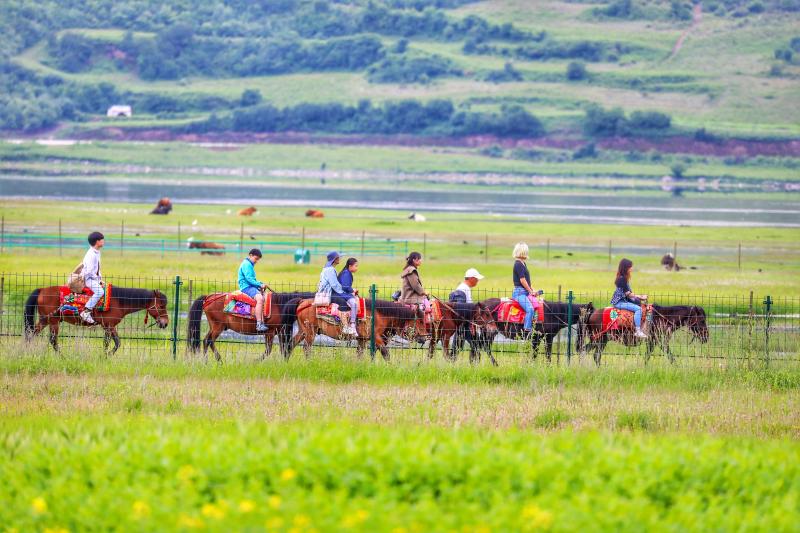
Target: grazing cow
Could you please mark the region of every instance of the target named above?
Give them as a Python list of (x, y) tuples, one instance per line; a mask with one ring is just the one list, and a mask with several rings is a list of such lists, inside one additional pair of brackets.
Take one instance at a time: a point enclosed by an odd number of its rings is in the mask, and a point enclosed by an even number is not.
[(251, 216), (257, 212), (258, 211), (256, 207), (252, 206), (246, 208), (244, 208), (238, 211), (238, 215), (241, 216)]
[[(219, 256), (224, 255), (225, 246), (221, 244), (208, 241), (190, 241), (188, 247), (191, 249), (198, 249), (202, 250), (200, 255), (215, 255)], [(211, 250), (224, 250), (222, 251), (209, 251)]]
[(322, 211), (314, 209), (310, 209), (305, 212), (305, 216), (307, 217), (314, 218), (324, 218), (324, 214)]
[(162, 197), (158, 202), (155, 208), (151, 212), (150, 214), (162, 215), (166, 215), (171, 211), (173, 207), (171, 202), (168, 197)]

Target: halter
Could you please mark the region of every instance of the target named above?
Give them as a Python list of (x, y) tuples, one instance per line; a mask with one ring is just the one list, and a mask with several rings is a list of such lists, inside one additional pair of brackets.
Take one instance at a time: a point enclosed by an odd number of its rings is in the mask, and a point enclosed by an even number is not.
[(153, 299), (150, 305), (145, 308), (144, 325), (148, 327), (152, 327), (157, 323), (155, 318), (153, 323), (148, 325), (148, 320), (150, 315), (149, 312), (151, 308), (157, 313), (158, 311), (158, 294), (153, 290)]

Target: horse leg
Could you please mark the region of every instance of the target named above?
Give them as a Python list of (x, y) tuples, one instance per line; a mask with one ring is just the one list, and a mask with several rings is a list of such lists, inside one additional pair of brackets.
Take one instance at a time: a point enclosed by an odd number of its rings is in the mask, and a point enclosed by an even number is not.
[(542, 334), (535, 329), (532, 338), (531, 343), (532, 357), (534, 361), (538, 356), (538, 347), (540, 343), (542, 338)]
[(270, 328), (265, 335), (265, 351), (259, 360), (263, 361), (270, 355), (273, 347), (275, 332)]
[(545, 335), (546, 351), (546, 358), (548, 363), (552, 363), (552, 347), (555, 334), (549, 333)]
[(59, 320), (51, 320), (49, 324), (49, 341), (53, 348), (58, 354), (59, 351), (58, 342), (59, 324)]
[(604, 349), (607, 342), (607, 338), (604, 334), (603, 338), (598, 341), (595, 345), (594, 362), (599, 367), (601, 363), (602, 352)]
[(221, 356), (216, 347), (215, 342), (216, 338), (224, 331), (224, 326), (220, 326), (218, 323), (209, 321), (210, 327), (209, 331), (204, 340), (204, 354), (207, 360), (207, 354), (208, 348), (211, 348), (217, 362), (221, 362)]
[[(428, 359), (433, 359), (435, 354), (435, 348), (440, 336), (442, 337), (443, 349), (444, 350), (444, 337), (443, 339), (444, 332), (444, 328), (442, 324), (439, 324), (439, 326), (433, 325), (431, 328), (431, 335), (428, 347)], [(446, 351), (444, 351), (445, 356), (446, 356)]]
[(389, 350), (386, 345), (387, 341), (386, 337), (386, 333), (383, 334), (376, 337), (376, 346), (379, 350), (382, 356), (386, 362), (390, 362), (390, 355)]
[(119, 348), (121, 343), (120, 342), (120, 338), (117, 332), (115, 327), (112, 326), (111, 331), (112, 333), (111, 338), (114, 343), (114, 346), (109, 355), (113, 356)]

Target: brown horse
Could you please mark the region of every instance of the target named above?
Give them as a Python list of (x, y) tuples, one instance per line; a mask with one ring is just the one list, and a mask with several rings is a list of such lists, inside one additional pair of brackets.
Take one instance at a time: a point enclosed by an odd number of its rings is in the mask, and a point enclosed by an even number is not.
[(668, 355), (670, 362), (674, 362), (674, 357), (669, 348), (669, 341), (673, 333), (684, 326), (692, 333), (692, 340), (697, 339), (702, 343), (707, 343), (709, 335), (706, 319), (706, 314), (703, 308), (699, 306), (661, 306), (653, 305), (653, 318), (647, 343), (646, 362), (651, 356), (656, 344), (660, 344), (662, 351)]
[[(206, 356), (209, 347), (213, 350), (216, 360), (221, 362), (221, 356), (216, 348), (215, 340), (227, 329), (246, 335), (265, 335), (265, 352), (262, 357), (263, 361), (271, 352), (275, 335), (281, 332), (284, 323), (283, 314), (286, 303), (297, 298), (309, 298), (314, 296), (314, 292), (295, 292), (293, 293), (273, 293), (270, 318), (265, 318), (264, 323), (268, 329), (265, 333), (257, 333), (256, 328), (256, 320), (242, 317), (224, 312), (224, 297), (218, 297), (204, 309), (204, 304), (207, 299), (225, 293), (217, 293), (206, 296), (201, 296), (194, 301), (189, 309), (187, 341), (191, 352), (197, 352), (200, 347), (200, 326), (203, 313), (207, 316), (210, 330), (203, 341), (203, 352)], [(287, 343), (282, 340), (280, 344), (282, 353), (286, 356)]]
[[(112, 286), (109, 309), (105, 311), (94, 310), (93, 317), (97, 324), (104, 329), (104, 349), (108, 351), (109, 342), (113, 340), (114, 346), (109, 355), (113, 354), (119, 349), (120, 341), (116, 328), (122, 319), (129, 314), (146, 309), (145, 324), (150, 316), (163, 330), (168, 324), (167, 298), (160, 291), (135, 288), (127, 288)], [(58, 310), (60, 306), (60, 288), (57, 286), (35, 289), (25, 303), (24, 315), (25, 333), (28, 340), (39, 333), (46, 325), (50, 328), (49, 340), (54, 349), (58, 352), (58, 340), (59, 326), (62, 321), (81, 326), (91, 327), (78, 316), (61, 314)], [(38, 323), (34, 324), (36, 311), (40, 314)]]
[[(705, 312), (702, 307), (694, 306), (672, 306), (668, 307), (653, 305), (650, 320), (643, 316), (644, 330), (648, 335), (646, 361), (648, 360), (657, 342), (661, 344), (662, 348), (669, 356), (670, 362), (674, 362), (674, 357), (669, 350), (668, 344), (671, 336), (676, 330), (682, 327), (688, 327), (695, 337), (704, 343), (708, 341), (708, 331)], [(594, 349), (593, 357), (596, 364), (600, 365), (602, 353), (608, 341), (613, 340), (628, 346), (636, 346), (638, 342), (633, 333), (634, 329), (632, 314), (622, 316), (624, 321), (621, 328), (614, 330), (602, 332), (602, 321), (603, 309), (600, 308), (587, 317), (584, 332), (588, 336), (587, 349)]]
[[(457, 335), (470, 343), (470, 363), (480, 362), (480, 343), (475, 340), (486, 337), (494, 338), (498, 331), (497, 326), (492, 315), (492, 310), (482, 303), (448, 302), (440, 302), (442, 313), (442, 319), (431, 328), (432, 334), (429, 346), (429, 358), (433, 358), (437, 341), (441, 340), (444, 356), (452, 361), (456, 361), (457, 353), (456, 346), (450, 347), (450, 342), (453, 336)], [(494, 367), (499, 365), (489, 349), (488, 354)]]
[[(389, 362), (390, 354), (387, 345), (390, 339), (395, 335), (406, 336), (411, 329), (418, 339), (424, 339), (428, 335), (423, 317), (415, 310), (399, 303), (376, 299), (375, 304), (374, 326), (375, 330), (375, 344), (385, 360)], [(317, 318), (313, 298), (293, 301), (287, 308), (295, 305), (295, 313), (299, 328), (298, 334), (294, 338), (291, 345), (292, 348), (303, 341), (305, 355), (309, 357), (314, 338), (318, 332), (335, 339), (341, 338), (341, 326), (331, 324)], [(371, 310), (367, 305), (366, 314), (366, 320), (357, 322), (357, 356), (362, 357), (366, 343), (370, 338), (373, 318)], [(286, 316), (291, 317), (291, 310), (287, 309)], [(288, 360), (291, 350), (285, 355)]]

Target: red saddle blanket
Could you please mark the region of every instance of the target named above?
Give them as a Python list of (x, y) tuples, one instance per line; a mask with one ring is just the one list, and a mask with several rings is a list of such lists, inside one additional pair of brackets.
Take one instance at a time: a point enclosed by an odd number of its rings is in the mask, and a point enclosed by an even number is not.
[[(614, 307), (606, 307), (603, 309), (602, 322), (602, 328), (601, 333), (614, 330), (625, 329), (634, 329), (634, 313), (628, 310), (618, 309)], [(642, 306), (642, 322), (644, 325), (651, 306)]]
[[(320, 306), (315, 306), (317, 317), (331, 317), (333, 318), (340, 317), (341, 312), (337, 304), (330, 304), (332, 305)], [(364, 298), (356, 297), (358, 310), (357, 318), (360, 320), (366, 319), (366, 306)]]
[[(60, 307), (59, 309), (62, 314), (71, 314), (76, 315), (83, 311), (87, 302), (94, 293), (89, 287), (84, 287), (82, 293), (73, 293), (67, 285), (59, 286), (59, 297)], [(104, 296), (100, 299), (95, 307), (96, 311), (107, 311), (110, 307), (110, 301), (112, 290), (112, 285), (106, 285)]]
[[(503, 322), (507, 322), (517, 324), (523, 324), (526, 312), (514, 299), (503, 299), (498, 307), (498, 321)], [(536, 318), (535, 322), (544, 322), (544, 310), (543, 301), (541, 306), (535, 308), (536, 314)]]
[[(239, 291), (227, 293), (217, 293), (207, 296), (203, 305), (204, 310), (223, 297), (223, 311), (226, 313), (249, 319), (255, 319), (255, 312), (256, 300)], [(265, 292), (265, 296), (263, 316), (265, 320), (271, 317), (273, 293), (269, 292)]]

